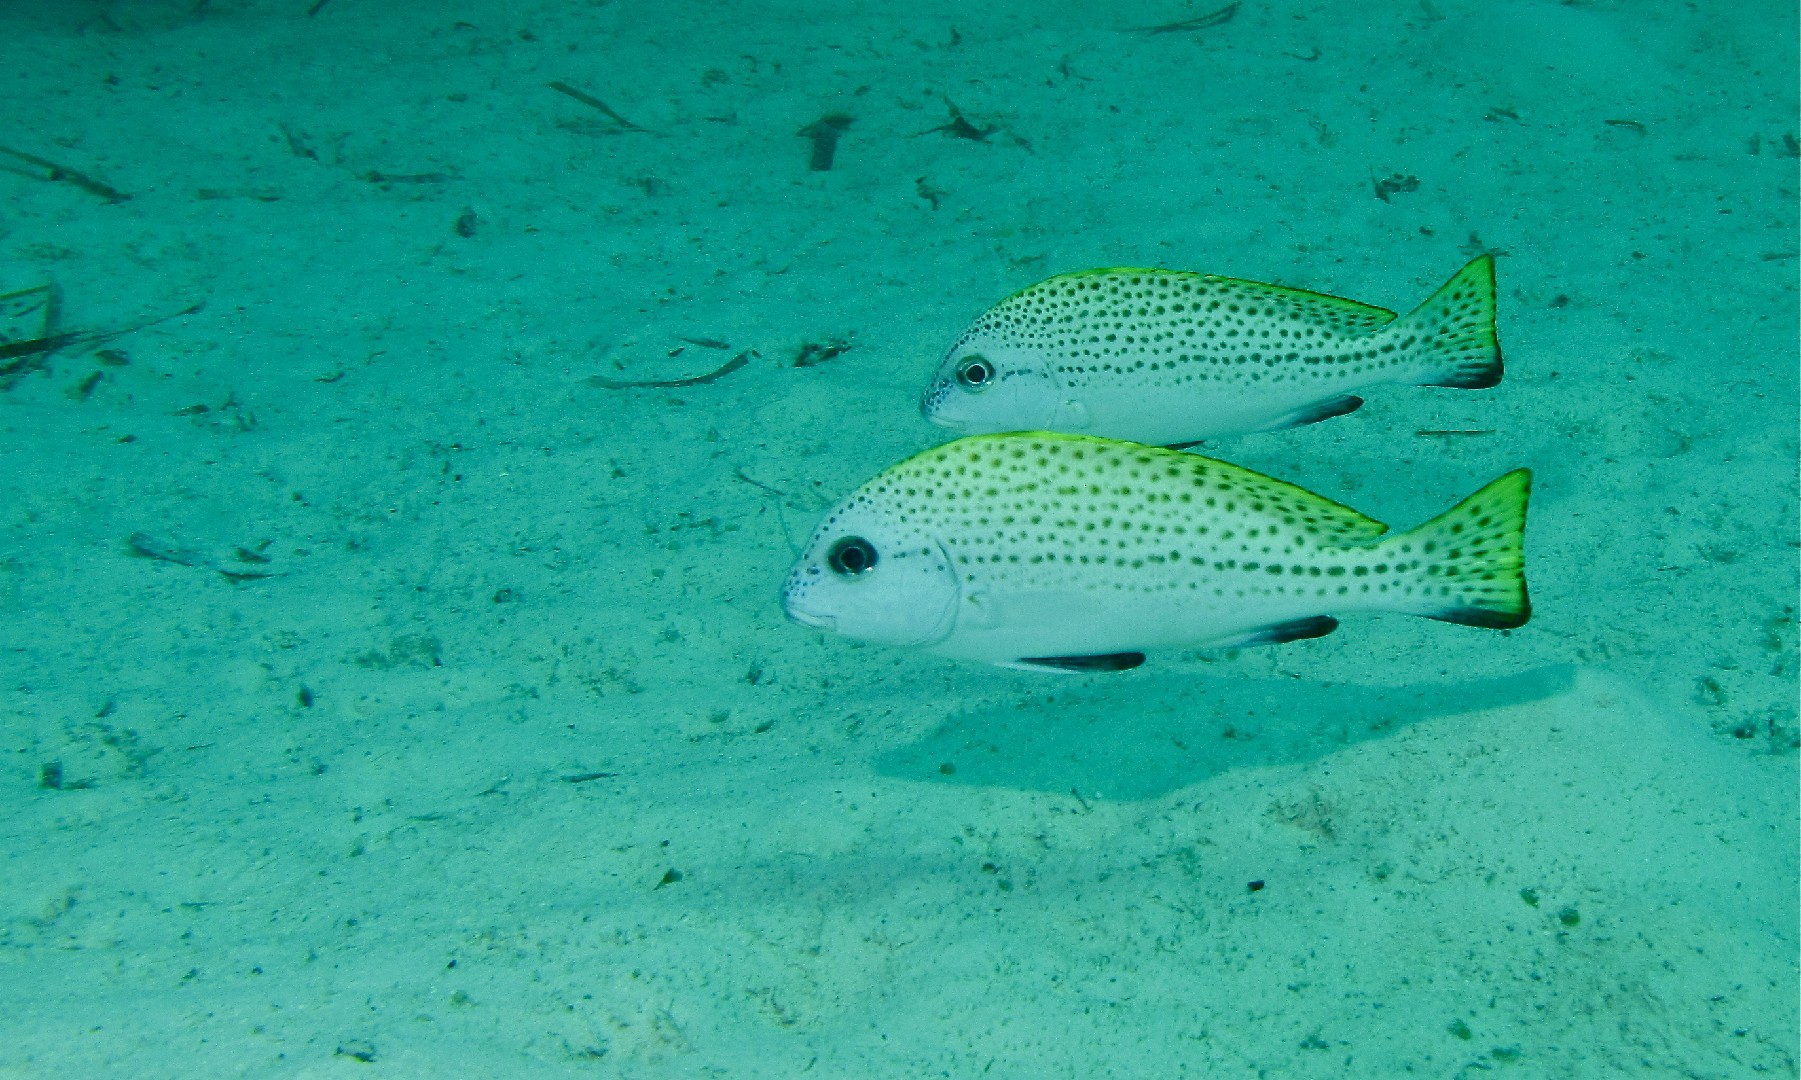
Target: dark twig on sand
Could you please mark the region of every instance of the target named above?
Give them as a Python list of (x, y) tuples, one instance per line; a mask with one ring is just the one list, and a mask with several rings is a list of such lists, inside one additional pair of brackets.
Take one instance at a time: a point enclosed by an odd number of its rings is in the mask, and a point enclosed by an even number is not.
[(552, 81), (547, 84), (549, 88), (565, 95), (598, 111), (618, 125), (621, 130), (650, 133), (649, 130), (625, 118), (601, 100), (562, 81)]
[(598, 375), (591, 376), (585, 381), (590, 385), (610, 389), (672, 388), (711, 383), (745, 366), (754, 354), (755, 350), (746, 350), (713, 371), (701, 375), (667, 380), (644, 380), (640, 381), (614, 380)]
[(1189, 32), (1218, 26), (1230, 21), (1236, 14), (1241, 4), (1235, 2), (1213, 12), (1183, 20), (1152, 26), (1126, 28), (1128, 32), (1137, 32), (1149, 34), (1160, 34)]
[(115, 204), (126, 201), (132, 197), (111, 186), (86, 174), (38, 156), (6, 147), (0, 145), (0, 154), (26, 163), (36, 168), (8, 170), (52, 182), (65, 181)]

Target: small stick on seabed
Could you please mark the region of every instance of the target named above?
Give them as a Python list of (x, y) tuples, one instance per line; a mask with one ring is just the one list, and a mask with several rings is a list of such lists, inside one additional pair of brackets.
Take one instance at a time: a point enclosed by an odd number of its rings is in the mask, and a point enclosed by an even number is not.
[(626, 119), (601, 100), (562, 81), (551, 81), (547, 85), (552, 89), (597, 110), (620, 126), (624, 130), (649, 133), (649, 130)]
[(715, 370), (701, 375), (667, 380), (643, 380), (639, 381), (615, 380), (598, 375), (594, 375), (585, 380), (589, 385), (610, 389), (672, 388), (711, 383), (745, 366), (751, 356), (756, 355), (754, 350), (745, 350)]
[(1125, 28), (1125, 32), (1137, 32), (1149, 34), (1163, 34), (1195, 31), (1221, 25), (1231, 20), (1240, 8), (1240, 3), (1233, 3), (1216, 11), (1184, 20), (1153, 26)]
[[(12, 376), (43, 366), (48, 355), (74, 344), (99, 345), (118, 337), (158, 325), (176, 318), (197, 313), (204, 307), (204, 303), (192, 305), (181, 311), (112, 331), (76, 331), (45, 333), (37, 338), (0, 343), (0, 378)], [(46, 331), (55, 324), (60, 303), (59, 299), (52, 302), (52, 313), (46, 319)]]
[(1416, 436), (1433, 437), (1483, 436), (1495, 434), (1497, 429), (1420, 429), (1415, 432)]
[(222, 560), (196, 548), (187, 547), (143, 532), (136, 532), (126, 540), (128, 552), (137, 557), (167, 562), (186, 567), (216, 571), (233, 583), (285, 576), (281, 571), (267, 566), (273, 561), (259, 552), (240, 546), (234, 552), (235, 564), (226, 564)]
[[(8, 361), (23, 357), (31, 357), (56, 351), (87, 336), (80, 332), (65, 332), (44, 337), (19, 341), (0, 343), (0, 361)], [(14, 365), (0, 365), (0, 376), (13, 373)]]
[(776, 498), (794, 509), (806, 511), (817, 511), (830, 504), (815, 498), (811, 502), (801, 499), (770, 484), (758, 480), (745, 473), (741, 467), (734, 470), (735, 478)]
[(559, 779), (563, 782), (573, 784), (585, 783), (604, 778), (613, 778), (620, 774), (612, 772), (590, 772), (563, 776)]
[(13, 170), (48, 181), (67, 181), (88, 192), (101, 197), (112, 203), (127, 201), (131, 196), (120, 191), (105, 183), (78, 171), (37, 156), (5, 147), (0, 145), (0, 153), (37, 167), (42, 173), (25, 170)]

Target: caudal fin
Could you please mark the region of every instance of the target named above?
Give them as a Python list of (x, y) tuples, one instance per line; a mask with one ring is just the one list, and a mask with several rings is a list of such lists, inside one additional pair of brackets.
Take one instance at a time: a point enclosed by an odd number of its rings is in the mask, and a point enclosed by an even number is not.
[(1400, 592), (1407, 597), (1406, 610), (1437, 620), (1505, 630), (1526, 624), (1531, 612), (1524, 573), (1523, 538), (1531, 477), (1528, 469), (1517, 469), (1498, 478), (1441, 515), (1407, 533), (1385, 541), (1382, 546), (1398, 558), (1413, 565), (1414, 572)]
[(1419, 360), (1418, 384), (1473, 389), (1491, 388), (1502, 380), (1503, 366), (1495, 325), (1495, 285), (1493, 256), (1485, 254), (1471, 261), (1417, 309), (1383, 331), (1386, 336), (1412, 342), (1404, 347)]

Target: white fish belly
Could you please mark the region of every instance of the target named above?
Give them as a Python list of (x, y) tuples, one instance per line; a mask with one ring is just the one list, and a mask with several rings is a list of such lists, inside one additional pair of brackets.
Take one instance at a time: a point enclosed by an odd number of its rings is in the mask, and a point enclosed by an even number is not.
[[(1254, 630), (1303, 618), (1330, 613), (1320, 598), (1273, 595), (1232, 598), (1201, 597), (1198, 590), (1174, 588), (1162, 593), (1101, 594), (1088, 591), (1012, 593), (987, 592), (964, 601), (950, 635), (928, 649), (940, 655), (1002, 663), (1026, 658), (1095, 655), (1166, 648), (1202, 648), (1236, 642)], [(1341, 611), (1350, 605), (1332, 605)]]
[(1071, 396), (1086, 406), (1089, 423), (1082, 433), (1159, 444), (1268, 430), (1282, 418), (1299, 410), (1373, 385), (1368, 380), (1330, 379), (1306, 374), (1274, 385), (1216, 381), (1200, 386), (1159, 387), (1122, 385), (1092, 387)]

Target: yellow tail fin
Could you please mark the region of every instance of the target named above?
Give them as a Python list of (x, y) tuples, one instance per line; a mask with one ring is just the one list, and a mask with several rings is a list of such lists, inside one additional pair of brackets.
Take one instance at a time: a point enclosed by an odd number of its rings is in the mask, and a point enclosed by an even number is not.
[(1417, 309), (1383, 331), (1384, 336), (1398, 339), (1397, 344), (1411, 340), (1405, 347), (1420, 363), (1419, 384), (1472, 389), (1490, 388), (1502, 381), (1503, 367), (1495, 325), (1495, 283), (1493, 257), (1485, 254), (1471, 261)]
[(1518, 469), (1501, 476), (1438, 517), (1405, 534), (1386, 540), (1381, 546), (1403, 552), (1418, 563), (1417, 577), (1409, 582), (1411, 598), (1406, 610), (1437, 620), (1505, 630), (1525, 624), (1531, 613), (1524, 572), (1523, 538), (1531, 481), (1530, 470)]

